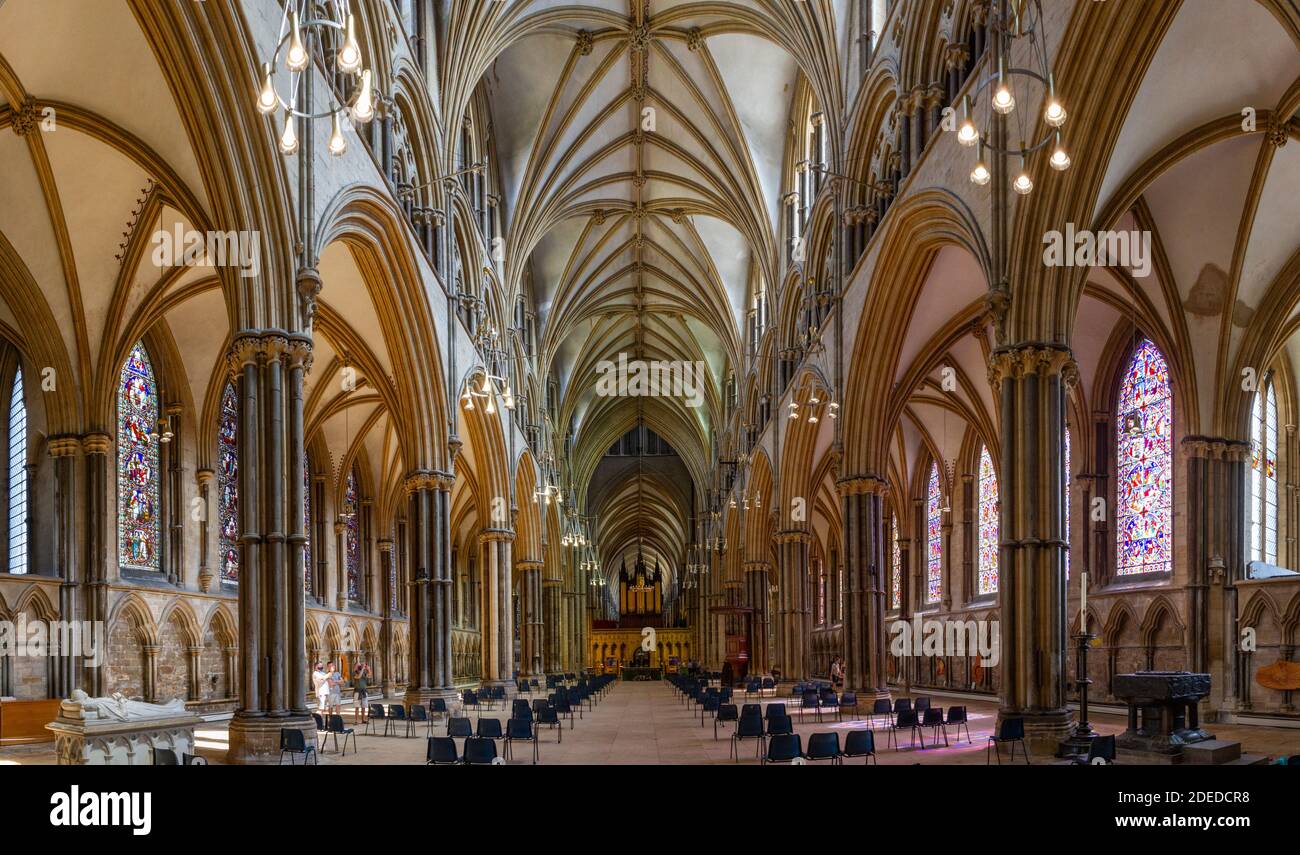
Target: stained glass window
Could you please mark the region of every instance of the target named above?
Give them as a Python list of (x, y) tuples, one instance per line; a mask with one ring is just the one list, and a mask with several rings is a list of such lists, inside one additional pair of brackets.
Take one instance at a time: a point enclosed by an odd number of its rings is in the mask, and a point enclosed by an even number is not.
[(360, 602), (359, 584), (361, 556), (360, 533), (360, 499), (355, 468), (348, 475), (345, 489), (344, 502), (344, 511), (346, 530), (346, 571), (348, 595), (349, 600)]
[(1264, 388), (1256, 392), (1252, 409), (1251, 428), (1251, 468), (1249, 474), (1249, 504), (1247, 509), (1248, 559), (1277, 564), (1277, 509), (1278, 505), (1277, 440), (1277, 412), (1273, 380), (1270, 375), (1266, 380)]
[(999, 498), (997, 477), (987, 447), (983, 447), (980, 454), (978, 485), (978, 594), (983, 595), (996, 593), (998, 589), (999, 559)]
[(823, 626), (826, 622), (827, 586), (828, 581), (824, 566), (818, 561), (817, 573), (818, 583), (818, 600), (817, 623)]
[(27, 553), (27, 420), (21, 367), (16, 371), (11, 393), (8, 428), (8, 501), (8, 573), (25, 574), (28, 568)]
[(154, 571), (159, 571), (160, 520), (159, 515), (160, 467), (158, 442), (150, 435), (155, 431), (159, 416), (158, 392), (150, 359), (142, 342), (137, 342), (122, 367), (119, 378), (118, 399), (118, 519), (119, 564), (124, 567)]
[(941, 533), (942, 505), (940, 480), (937, 465), (932, 463), (927, 490), (927, 602), (936, 602), (941, 599), (942, 587), (942, 546)]
[(227, 383), (222, 397), (218, 428), (218, 512), (220, 560), (219, 570), (222, 583), (238, 583), (240, 556), (239, 548), (238, 489), (238, 455), (237, 438), (238, 408), (234, 384)]
[(1172, 499), (1172, 394), (1166, 360), (1153, 342), (1144, 339), (1137, 348), (1124, 374), (1117, 409), (1117, 574), (1124, 575), (1138, 573), (1171, 571)]
[(1072, 477), (1071, 437), (1070, 430), (1067, 424), (1064, 431), (1064, 448), (1063, 452), (1064, 464), (1064, 539), (1067, 545), (1064, 558), (1065, 578), (1069, 580), (1070, 570), (1070, 551), (1069, 546), (1071, 542), (1070, 513), (1070, 488)]
[(891, 609), (901, 609), (901, 554), (899, 544), (898, 521), (896, 515), (891, 514), (892, 547), (891, 602)]

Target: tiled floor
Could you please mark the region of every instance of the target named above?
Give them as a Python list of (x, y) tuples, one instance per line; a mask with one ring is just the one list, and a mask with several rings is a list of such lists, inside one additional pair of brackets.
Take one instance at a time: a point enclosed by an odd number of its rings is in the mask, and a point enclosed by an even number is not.
[[(607, 764), (710, 764), (735, 762), (729, 757), (731, 725), (721, 725), (716, 742), (711, 719), (701, 725), (698, 712), (681, 704), (667, 683), (619, 683), (591, 710), (571, 726), (565, 724), (561, 743), (554, 730), (542, 730), (539, 761), (544, 765)], [(950, 732), (948, 747), (910, 748), (905, 734), (899, 751), (886, 746), (886, 731), (876, 731), (880, 764), (984, 764), (986, 739), (996, 719), (996, 706), (990, 702), (933, 697), (936, 707), (960, 702), (968, 707), (971, 739), (958, 741)], [(328, 744), (320, 759), (323, 764), (420, 764), (425, 760), (425, 739), (359, 735), (358, 750), (342, 758)], [(1240, 740), (1248, 753), (1272, 756), (1300, 753), (1300, 729), (1223, 725), (1212, 725), (1208, 728), (1221, 739)], [(800, 720), (795, 704), (787, 704), (796, 719), (795, 728), (806, 745), (809, 734), (822, 731), (844, 731), (868, 726), (866, 720), (818, 723), (814, 714)], [(222, 762), (226, 741), (225, 722), (198, 729), (199, 751), (215, 763)], [(0, 763), (50, 763), (54, 757), (50, 748), (0, 750)], [(1121, 717), (1104, 715), (1094, 718), (1094, 728), (1103, 733), (1119, 733), (1125, 725)], [(755, 764), (756, 741), (748, 741), (740, 747), (741, 763)], [(532, 751), (519, 747), (513, 764), (530, 764)], [(485, 717), (507, 718), (506, 711), (484, 712)], [(446, 733), (441, 723), (434, 725), (434, 735)], [(1047, 756), (1034, 756), (1034, 763), (1047, 763)]]

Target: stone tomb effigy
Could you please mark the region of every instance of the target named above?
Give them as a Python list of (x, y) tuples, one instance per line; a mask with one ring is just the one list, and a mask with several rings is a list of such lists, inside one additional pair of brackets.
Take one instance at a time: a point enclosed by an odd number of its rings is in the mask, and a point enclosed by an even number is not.
[(58, 718), (45, 726), (55, 734), (57, 761), (60, 765), (152, 765), (154, 749), (174, 751), (178, 760), (185, 754), (194, 752), (194, 728), (202, 721), (186, 708), (182, 699), (161, 705), (131, 700), (119, 694), (106, 698), (91, 698), (84, 691), (76, 690), (71, 698), (61, 703)]

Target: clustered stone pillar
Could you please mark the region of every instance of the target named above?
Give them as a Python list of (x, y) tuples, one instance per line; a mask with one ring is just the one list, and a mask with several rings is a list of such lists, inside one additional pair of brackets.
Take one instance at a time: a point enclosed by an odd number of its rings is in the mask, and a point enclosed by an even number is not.
[(1239, 642), (1237, 583), (1246, 576), (1246, 539), (1244, 507), (1249, 499), (1246, 488), (1251, 449), (1249, 442), (1218, 437), (1188, 436), (1181, 442), (1186, 454), (1188, 604), (1186, 637), (1192, 640), (1187, 659), (1189, 671), (1211, 674), (1211, 695), (1200, 702), (1207, 715), (1211, 709), (1233, 709), (1239, 706), (1239, 664), (1234, 654)]
[(236, 337), (228, 359), (239, 402), (240, 571), (239, 602), (240, 705), (230, 725), (228, 761), (234, 763), (274, 762), (278, 759), (281, 728), (301, 729), (307, 742), (315, 738), (315, 727), (307, 709), (303, 552), (307, 540), (302, 512), (304, 472), (303, 380), (311, 359), (311, 341), (281, 331), (242, 333)]
[(394, 545), (391, 539), (383, 538), (378, 541), (381, 571), (381, 598), (380, 611), (383, 616), (381, 624), (381, 654), (379, 661), (378, 677), (384, 696), (391, 697), (395, 689), (395, 682), (393, 678), (393, 605), (396, 598), (396, 593), (393, 588), (396, 575), (393, 571), (394, 553)]
[(767, 632), (770, 566), (767, 562), (751, 561), (744, 564), (745, 580), (745, 595), (747, 604), (752, 610), (752, 648), (750, 652), (750, 673), (767, 673), (770, 668)]
[(1038, 751), (1052, 753), (1070, 733), (1071, 715), (1065, 707), (1066, 664), (1065, 563), (1067, 546), (1064, 522), (1064, 429), (1069, 387), (1077, 380), (1077, 367), (1068, 348), (1052, 345), (1030, 344), (997, 348), (990, 357), (989, 380), (1000, 402), (1002, 437), (999, 493), (1000, 503), (1001, 701), (999, 719), (1024, 718), (1027, 741)]
[(779, 567), (776, 657), (784, 679), (801, 679), (807, 675), (807, 642), (810, 631), (810, 620), (806, 592), (806, 582), (808, 570), (808, 552), (810, 537), (806, 531), (790, 529), (778, 532), (775, 536), (778, 544)]
[[(82, 562), (78, 561), (76, 529), (76, 462), (82, 446), (77, 437), (60, 436), (51, 438), (47, 446), (54, 465), (54, 553), (57, 571), (62, 580), (59, 593), (59, 614), (80, 619), (91, 619), (83, 611), (89, 603), (80, 588), (85, 578)], [(55, 677), (56, 697), (68, 698), (74, 689), (88, 685), (82, 678), (89, 679), (88, 673), (83, 673), (81, 656), (58, 656)]]
[(887, 483), (877, 476), (854, 476), (836, 482), (841, 494), (844, 543), (845, 580), (843, 627), (846, 687), (872, 698), (887, 698), (885, 611), (886, 534), (884, 520), (884, 502), (887, 495)]
[(512, 565), (511, 558), (514, 534), (511, 529), (492, 528), (482, 530), (479, 537), (482, 554), (481, 565), (485, 586), (482, 621), (484, 665), (483, 670), (483, 683), (496, 685), (507, 684), (512, 680), (514, 667), (513, 654)]
[(405, 482), (408, 504), (407, 521), (410, 630), (409, 654), (410, 664), (405, 702), (427, 704), (433, 698), (447, 698), (454, 695), (454, 681), (451, 638), (451, 603), (452, 565), (450, 543), (450, 499), (453, 477), (445, 473), (417, 470), (408, 475)]
[[(108, 627), (107, 595), (109, 558), (109, 520), (112, 515), (108, 506), (109, 486), (112, 482), (110, 463), (114, 441), (108, 434), (94, 433), (83, 437), (81, 445), (85, 455), (86, 473), (86, 548), (83, 603), (84, 619)], [(101, 696), (105, 690), (102, 667), (87, 667), (84, 674), (87, 691), (94, 696)]]
[(561, 649), (564, 629), (562, 611), (564, 596), (559, 578), (547, 574), (542, 583), (542, 598), (544, 618), (543, 671), (549, 675), (563, 670)]
[(520, 677), (537, 677), (543, 673), (543, 642), (544, 622), (542, 600), (542, 562), (534, 559), (520, 560), (516, 566), (520, 572), (523, 624), (521, 635), (521, 661), (519, 665)]

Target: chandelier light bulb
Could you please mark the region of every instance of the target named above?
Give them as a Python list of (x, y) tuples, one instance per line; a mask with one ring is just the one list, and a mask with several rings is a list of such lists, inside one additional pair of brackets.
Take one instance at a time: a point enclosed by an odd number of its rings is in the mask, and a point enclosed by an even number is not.
[(975, 145), (979, 140), (979, 131), (972, 119), (966, 118), (959, 127), (958, 132), (958, 142), (963, 146), (967, 147)]
[(353, 15), (349, 14), (346, 21), (346, 35), (344, 44), (338, 54), (338, 66), (340, 70), (350, 74), (355, 74), (361, 67), (361, 53), (355, 32), (355, 20)]
[(489, 395), (484, 410), (485, 414), (492, 415), (496, 413), (493, 396)]
[(260, 113), (267, 115), (274, 113), (278, 105), (278, 98), (273, 85), (272, 74), (272, 66), (268, 63), (263, 66), (263, 84), (257, 102), (257, 108)]
[(374, 116), (374, 105), (370, 69), (361, 71), (361, 88), (353, 108), (353, 115), (360, 122), (369, 122)]
[(286, 155), (292, 155), (296, 153), (298, 149), (298, 140), (296, 132), (296, 120), (292, 112), (286, 111), (284, 127), (280, 138), (279, 145), (281, 152)]
[(464, 404), (464, 409), (467, 411), (473, 410), (474, 406), (472, 397), (467, 390), (462, 396), (462, 400)]
[(1061, 127), (1064, 123), (1067, 116), (1066, 112), (1060, 103), (1055, 98), (1051, 98), (1045, 110), (1044, 118), (1048, 125), (1055, 128)]
[(1022, 170), (1013, 182), (1013, 188), (1015, 192), (1021, 195), (1028, 195), (1033, 189), (1033, 181), (1022, 166)]
[(289, 70), (295, 72), (301, 72), (307, 68), (309, 61), (309, 55), (302, 41), (299, 17), (298, 13), (294, 10), (292, 17), (291, 32), (289, 46), (286, 55), (286, 65)]
[(342, 155), (346, 152), (347, 146), (347, 142), (342, 132), (339, 112), (334, 112), (332, 119), (332, 130), (328, 145), (328, 149), (330, 154), (337, 157)]
[(489, 376), (485, 374), (480, 392), (485, 395), (489, 395), (493, 392)]
[(513, 411), (515, 405), (514, 398), (509, 386), (506, 384), (503, 394), (503, 403), (506, 409)]
[(1071, 166), (1071, 159), (1059, 143), (1051, 156), (1050, 163), (1051, 167), (1058, 171), (1065, 171)]
[(1004, 82), (1000, 82), (994, 93), (992, 100), (992, 105), (995, 110), (1004, 115), (1009, 114), (1015, 109), (1015, 98), (1009, 86)]
[(975, 184), (981, 186), (988, 184), (991, 176), (989, 168), (981, 158), (975, 165), (970, 174), (970, 180)]

